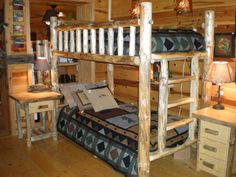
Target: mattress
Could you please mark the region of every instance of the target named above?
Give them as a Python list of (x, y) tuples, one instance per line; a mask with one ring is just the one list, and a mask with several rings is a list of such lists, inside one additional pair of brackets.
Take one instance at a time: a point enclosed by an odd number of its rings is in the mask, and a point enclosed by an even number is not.
[[(138, 138), (138, 123), (137, 108), (131, 105), (123, 104), (118, 108), (97, 112), (90, 110), (80, 113), (77, 108), (70, 108), (67, 106), (61, 110), (57, 124), (58, 131), (76, 143), (80, 145), (106, 162), (119, 171), (123, 173), (127, 176), (131, 176), (132, 177), (137, 176), (137, 160)], [(167, 132), (167, 147), (175, 147), (185, 142), (188, 136), (188, 131), (187, 127), (182, 127)], [(157, 127), (158, 129), (157, 115), (153, 114), (151, 122), (151, 131), (150, 151), (154, 151), (157, 150)], [(170, 117), (168, 121), (175, 121), (176, 117)]]
[[(152, 53), (169, 52), (182, 52), (197, 51), (201, 51), (205, 50), (204, 42), (204, 38), (201, 34), (191, 30), (157, 30), (153, 29), (152, 32), (152, 40), (151, 38), (152, 46)], [(124, 33), (124, 55), (128, 55), (129, 53), (129, 45), (130, 35), (127, 28)], [(139, 50), (140, 34), (139, 32), (136, 32), (135, 53), (135, 55), (138, 55)], [(117, 40), (114, 40), (114, 53), (117, 54)], [(105, 44), (106, 52), (107, 52), (108, 41), (107, 38), (108, 35), (104, 35), (106, 36)], [(117, 32), (115, 32), (114, 37), (114, 39), (117, 39)], [(98, 40), (97, 43), (98, 45)]]

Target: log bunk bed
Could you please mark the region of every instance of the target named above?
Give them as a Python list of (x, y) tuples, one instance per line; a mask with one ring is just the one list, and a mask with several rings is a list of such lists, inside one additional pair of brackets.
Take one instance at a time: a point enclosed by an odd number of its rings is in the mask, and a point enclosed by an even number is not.
[[(129, 176), (149, 177), (150, 162), (164, 156), (172, 154), (193, 144), (196, 143), (196, 132), (197, 122), (192, 116), (192, 112), (197, 111), (199, 96), (198, 90), (199, 84), (199, 60), (204, 59), (204, 66), (203, 79), (207, 69), (208, 65), (212, 58), (213, 45), (214, 12), (208, 10), (205, 15), (205, 40), (206, 50), (202, 51), (151, 53), (152, 27), (152, 7), (151, 3), (143, 2), (140, 7), (141, 8), (140, 19), (120, 22), (96, 23), (80, 24), (70, 23), (58, 25), (57, 17), (51, 17), (51, 50), (52, 54), (51, 65), (51, 79), (54, 92), (59, 91), (58, 76), (58, 70), (57, 66), (59, 57), (64, 57), (95, 62), (100, 62), (107, 63), (107, 81), (110, 91), (114, 94), (113, 64), (126, 65), (130, 65), (139, 67), (139, 94), (138, 115), (139, 119), (138, 130), (138, 141), (137, 160), (136, 165), (137, 173), (120, 171)], [(155, 138), (158, 142), (156, 151), (149, 152), (150, 146), (151, 112), (150, 101), (150, 65), (155, 62), (159, 62), (161, 67), (159, 79), (158, 127), (158, 132)], [(191, 76), (177, 79), (169, 79), (168, 68), (168, 62), (176, 60), (184, 60), (191, 59)], [(166, 147), (167, 139), (167, 131), (180, 127), (185, 125), (188, 125), (188, 136), (186, 141), (180, 145), (170, 148)], [(190, 97), (182, 98), (168, 103), (168, 84), (178, 84), (183, 82), (190, 82)], [(168, 113), (167, 109), (184, 104), (190, 104), (189, 118), (179, 120), (175, 122), (167, 123)], [(124, 37), (123, 39), (124, 28), (130, 28), (130, 38), (128, 55), (124, 55)], [(140, 38), (139, 55), (135, 55), (136, 31), (139, 26), (140, 30)], [(114, 55), (114, 31), (117, 30), (117, 44), (118, 52)], [(104, 31), (107, 31), (108, 39), (108, 48), (106, 53), (104, 41)], [(96, 54), (97, 34), (98, 30), (99, 52)], [(203, 87), (203, 97), (206, 97), (205, 89)], [(90, 40), (88, 36), (89, 31), (91, 35)]]

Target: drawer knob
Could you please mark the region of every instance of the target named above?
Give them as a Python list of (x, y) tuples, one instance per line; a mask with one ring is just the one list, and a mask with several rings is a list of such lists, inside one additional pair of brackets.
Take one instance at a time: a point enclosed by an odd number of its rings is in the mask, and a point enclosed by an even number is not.
[(205, 128), (205, 132), (212, 135), (218, 136), (219, 134), (219, 132), (218, 131), (207, 128)]
[(48, 105), (42, 105), (38, 106), (38, 109), (43, 109), (48, 108)]
[(213, 169), (214, 169), (214, 167), (215, 165), (206, 161), (205, 162), (204, 160), (202, 164), (207, 167)]
[(209, 145), (206, 145), (206, 144), (202, 147), (205, 149), (213, 152), (217, 152), (217, 148), (213, 147)]

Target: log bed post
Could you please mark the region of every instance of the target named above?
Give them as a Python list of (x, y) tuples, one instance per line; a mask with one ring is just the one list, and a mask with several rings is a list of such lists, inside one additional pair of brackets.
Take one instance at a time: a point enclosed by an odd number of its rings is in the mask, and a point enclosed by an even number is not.
[[(108, 86), (112, 94), (114, 94), (114, 68), (113, 64), (107, 64), (107, 76)], [(108, 31), (108, 53), (109, 55), (113, 55), (114, 45), (114, 32), (113, 28), (109, 28)]]
[[(58, 57), (56, 55), (52, 55), (51, 66), (51, 76), (52, 90), (55, 91), (59, 91), (58, 76)], [(51, 17), (50, 20), (50, 31), (51, 37), (50, 41), (51, 45), (50, 44), (51, 48), (51, 52), (53, 52), (53, 51), (57, 50), (57, 33), (55, 29), (55, 28), (57, 25), (57, 18), (55, 17)]]
[(150, 112), (151, 111), (150, 106), (150, 71), (151, 51), (151, 47), (152, 15), (152, 3), (148, 2), (141, 3), (140, 26), (140, 55), (139, 78), (139, 130), (138, 153), (138, 177), (149, 177), (150, 169), (149, 151), (150, 147), (150, 121), (151, 117)]
[(211, 83), (205, 81), (205, 78), (210, 64), (213, 60), (214, 54), (214, 32), (215, 22), (214, 24), (215, 18), (215, 12), (211, 10), (209, 10), (205, 12), (205, 22), (204, 26), (205, 32), (205, 43), (207, 54), (207, 58), (204, 59), (203, 71), (202, 80), (203, 84), (202, 93), (202, 98), (204, 105), (206, 105), (210, 98), (210, 95)]

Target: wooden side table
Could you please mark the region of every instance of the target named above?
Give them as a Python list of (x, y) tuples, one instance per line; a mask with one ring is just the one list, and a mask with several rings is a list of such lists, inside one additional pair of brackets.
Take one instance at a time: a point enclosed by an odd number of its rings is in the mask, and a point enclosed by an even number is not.
[[(27, 146), (30, 147), (32, 141), (35, 141), (51, 137), (53, 137), (53, 140), (57, 140), (56, 119), (56, 115), (59, 99), (63, 96), (59, 93), (55, 92), (44, 92), (36, 93), (24, 92), (22, 93), (12, 94), (8, 96), (14, 100), (15, 100), (16, 108), (16, 114), (18, 133), (18, 138), (21, 139), (23, 138), (22, 128), (21, 121), (20, 113), (20, 109), (22, 109), (25, 113), (27, 132)], [(39, 131), (35, 134), (32, 130), (30, 118), (30, 114), (41, 112), (45, 112), (48, 111), (52, 111), (51, 122), (52, 131), (47, 131), (43, 130)]]
[(199, 119), (200, 123), (198, 139), (198, 146), (197, 169), (199, 170), (203, 170), (207, 172), (216, 176), (223, 177), (229, 177), (231, 174), (232, 166), (234, 155), (234, 148), (236, 132), (236, 110), (228, 107), (225, 108), (225, 110), (216, 110), (211, 107), (208, 107), (197, 111), (193, 113), (193, 116), (198, 119)]

